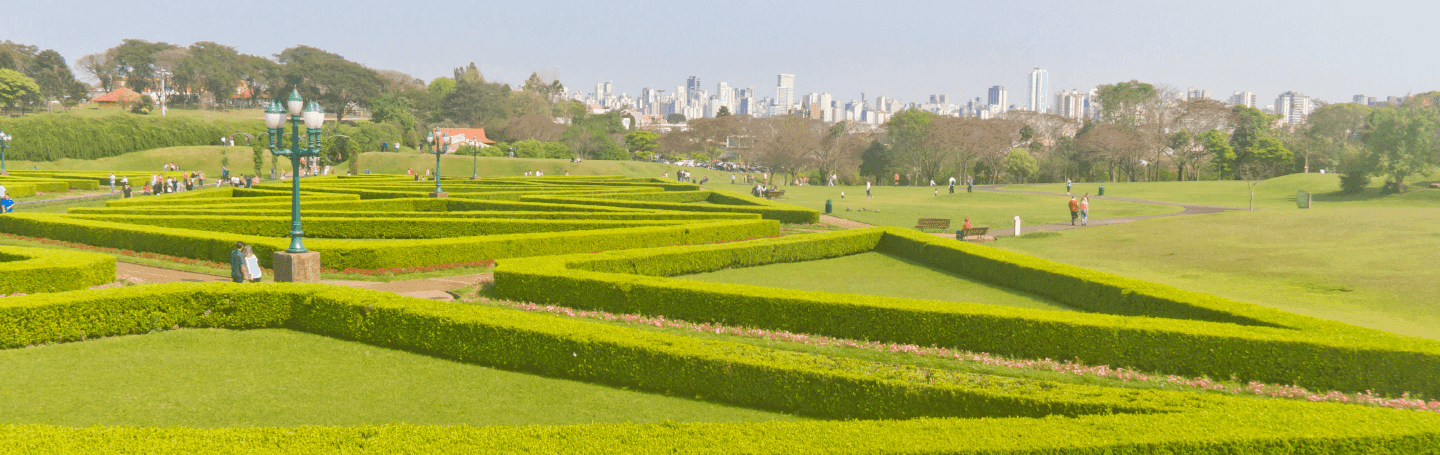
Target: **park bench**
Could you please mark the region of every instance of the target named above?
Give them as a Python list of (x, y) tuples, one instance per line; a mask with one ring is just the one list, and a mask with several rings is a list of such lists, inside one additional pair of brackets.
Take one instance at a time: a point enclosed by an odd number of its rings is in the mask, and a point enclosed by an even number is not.
[(962, 230), (962, 236), (982, 236), (988, 233), (988, 227), (974, 227)]
[(776, 190), (770, 189), (765, 192), (766, 198), (771, 199), (776, 199), (781, 197), (785, 195), (785, 190)]
[(948, 229), (951, 223), (950, 219), (921, 218), (917, 220), (916, 228), (922, 231), (926, 229), (936, 229), (943, 230)]
[(989, 228), (983, 226), (959, 230), (957, 233), (957, 240), (976, 242), (984, 242), (993, 241), (994, 238), (986, 235)]

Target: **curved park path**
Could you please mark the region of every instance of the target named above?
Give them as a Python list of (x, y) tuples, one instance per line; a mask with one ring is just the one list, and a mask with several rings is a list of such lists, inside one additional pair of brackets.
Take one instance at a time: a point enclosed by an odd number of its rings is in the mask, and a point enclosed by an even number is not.
[[(474, 285), (493, 280), (493, 273), (483, 273), (399, 281), (383, 282), (336, 280), (322, 280), (321, 284), (332, 284), (395, 293), (406, 296), (437, 300), (450, 301), (454, 298), (445, 291)], [(227, 277), (182, 271), (128, 263), (118, 262), (116, 266), (117, 274), (122, 277), (128, 276), (144, 283), (195, 282), (227, 282), (231, 280)]]
[[(1123, 217), (1099, 219), (1091, 218), (1088, 226), (1072, 225), (1068, 222), (1033, 225), (1022, 225), (1021, 234), (1043, 231), (1056, 231), (1126, 223), (1146, 219), (1166, 217), (1210, 214), (1244, 209), (1234, 207), (1188, 204), (1130, 198), (1097, 196), (1090, 196), (1094, 200), (1107, 200), (1182, 207), (1182, 211), (1158, 215)], [(1066, 193), (1002, 189), (1000, 185), (981, 185), (973, 187), (977, 191), (1016, 193), (1068, 197)], [(820, 222), (848, 229), (869, 227), (869, 224), (837, 217), (821, 214)], [(992, 226), (988, 235), (995, 237), (1014, 236), (1013, 226)], [(936, 233), (936, 235), (952, 239), (954, 234)]]

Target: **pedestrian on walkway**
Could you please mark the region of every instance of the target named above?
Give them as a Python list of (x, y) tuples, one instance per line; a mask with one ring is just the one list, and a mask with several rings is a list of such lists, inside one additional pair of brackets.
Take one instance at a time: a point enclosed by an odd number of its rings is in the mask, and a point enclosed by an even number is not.
[(973, 191), (973, 176), (967, 176), (967, 193), (972, 193)]
[(246, 245), (242, 242), (237, 241), (235, 248), (230, 254), (231, 277), (233, 282), (238, 283), (242, 283), (246, 281), (245, 260), (244, 249)]
[(1075, 197), (1072, 196), (1071, 200), (1069, 202), (1069, 207), (1071, 215), (1071, 222), (1074, 226), (1079, 215), (1079, 205)]
[(112, 171), (109, 175), (110, 191), (111, 194), (115, 193), (116, 185), (116, 177)]
[(1088, 225), (1088, 212), (1089, 208), (1088, 193), (1086, 193), (1082, 198), (1079, 205), (1080, 213), (1081, 225), (1084, 226)]
[(869, 180), (866, 180), (866, 195), (867, 199), (871, 198), (872, 197), (871, 190), (871, 184)]
[(1071, 195), (1071, 189), (1072, 183), (1071, 179), (1067, 178), (1066, 185), (1066, 193), (1067, 195)]

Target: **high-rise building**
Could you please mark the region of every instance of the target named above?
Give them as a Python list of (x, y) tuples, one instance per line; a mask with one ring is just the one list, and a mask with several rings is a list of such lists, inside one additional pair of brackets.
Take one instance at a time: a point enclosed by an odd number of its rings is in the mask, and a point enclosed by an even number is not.
[(1253, 108), (1257, 108), (1258, 101), (1257, 97), (1254, 93), (1246, 91), (1235, 91), (1230, 99), (1230, 104), (1235, 105), (1242, 105)]
[(1192, 86), (1188, 87), (1186, 97), (1188, 99), (1208, 99), (1212, 98), (1212, 92), (1209, 90), (1199, 89)]
[(715, 95), (720, 101), (720, 105), (725, 107), (733, 113), (735, 109), (734, 104), (734, 94), (726, 82), (721, 82), (717, 84), (717, 90)]
[(1369, 106), (1375, 106), (1378, 101), (1378, 97), (1367, 97), (1366, 104)]
[(1274, 106), (1275, 113), (1281, 115), (1281, 121), (1289, 125), (1296, 125), (1304, 123), (1310, 111), (1310, 98), (1305, 95), (1296, 93), (1292, 91), (1287, 91), (1278, 97)]
[(790, 74), (781, 74), (777, 76), (777, 90), (776, 105), (777, 107), (775, 115), (782, 115), (787, 114), (794, 103), (794, 75)]
[(685, 92), (687, 101), (698, 101), (697, 93), (701, 88), (700, 84), (701, 84), (700, 80), (698, 76), (690, 76), (688, 79)]
[(606, 97), (614, 96), (613, 83), (612, 81), (608, 81), (604, 83), (604, 89)]
[(1002, 112), (1008, 104), (1008, 93), (1004, 86), (992, 86), (988, 91), (987, 104), (993, 106), (1001, 106)]
[(1356, 104), (1368, 105), (1367, 101), (1367, 97), (1364, 95), (1353, 95), (1352, 102)]
[(1085, 114), (1085, 107), (1086, 93), (1077, 90), (1066, 90), (1056, 94), (1055, 101), (1055, 114), (1069, 118), (1082, 118)]
[(1029, 83), (1029, 110), (1036, 112), (1044, 112), (1047, 96), (1048, 72), (1036, 66), (1030, 74)]
[(1084, 116), (1087, 118), (1098, 118), (1101, 106), (1098, 100), (1098, 89), (1092, 87), (1085, 95), (1085, 99)]

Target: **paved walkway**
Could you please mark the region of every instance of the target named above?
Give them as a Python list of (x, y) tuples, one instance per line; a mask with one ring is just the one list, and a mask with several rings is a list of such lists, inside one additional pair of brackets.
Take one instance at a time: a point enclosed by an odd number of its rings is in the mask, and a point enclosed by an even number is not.
[[(395, 293), (406, 296), (435, 300), (450, 301), (454, 298), (444, 291), (493, 281), (493, 273), (485, 273), (389, 282), (355, 281), (343, 280), (321, 280), (322, 284), (339, 285)], [(121, 262), (117, 266), (117, 275), (122, 278), (129, 277), (144, 283), (193, 282), (227, 282), (231, 280), (227, 277), (217, 276)]]

